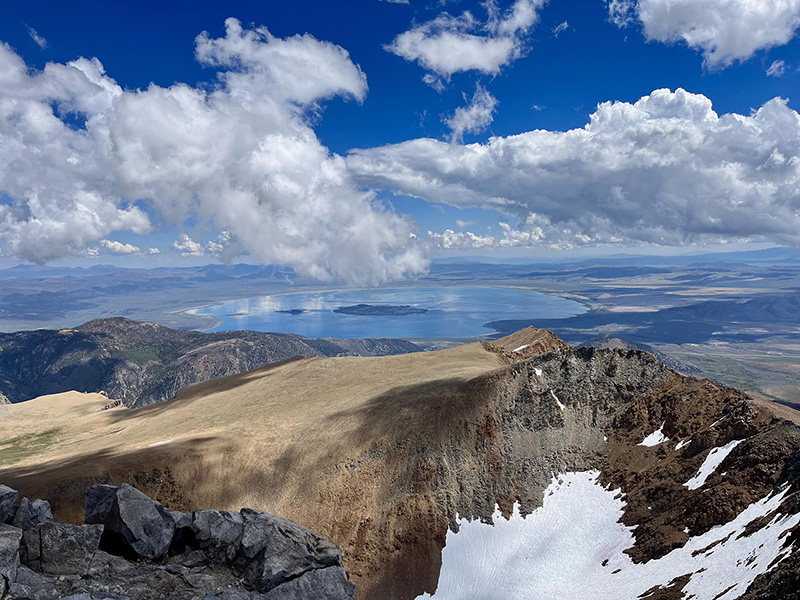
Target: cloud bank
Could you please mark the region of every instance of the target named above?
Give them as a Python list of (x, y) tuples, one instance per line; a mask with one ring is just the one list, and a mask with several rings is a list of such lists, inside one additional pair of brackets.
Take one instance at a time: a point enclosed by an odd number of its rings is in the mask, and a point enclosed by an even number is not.
[(153, 228), (152, 216), (179, 224), (192, 220), (230, 233), (229, 245), (268, 263), (290, 265), (302, 274), (322, 279), (341, 277), (357, 283), (377, 282), (424, 270), (427, 263), (412, 243), (409, 220), (384, 208), (353, 184), (343, 158), (329, 152), (319, 141), (305, 116), (318, 109), (318, 102), (337, 96), (361, 101), (367, 93), (366, 77), (343, 48), (307, 35), (276, 39), (266, 28), (244, 29), (236, 19), (227, 19), (225, 37), (213, 38), (204, 32), (196, 38), (196, 60), (218, 71), (214, 86), (194, 87), (179, 83), (166, 88), (152, 85), (145, 90), (124, 90), (106, 74), (100, 61), (81, 58), (66, 64), (49, 63), (41, 72), (31, 71), (10, 47), (0, 44), (0, 237), (11, 253), (37, 263), (80, 252), (118, 230), (146, 234)]
[(646, 39), (667, 43), (683, 42), (689, 47), (703, 53), (706, 65), (711, 68), (725, 67), (736, 61), (745, 61), (759, 50), (787, 44), (800, 26), (800, 0), (607, 0), (610, 20), (619, 26), (626, 26), (637, 20), (641, 23)]
[[(750, 115), (716, 115), (708, 98), (699, 94), (661, 89), (633, 103), (607, 102), (598, 106), (585, 127), (562, 132), (539, 130), (508, 137), (493, 137), (487, 143), (463, 145), (422, 138), (384, 147), (353, 151), (348, 158), (349, 167), (363, 185), (459, 207), (479, 207), (497, 210), (519, 220), (518, 228), (504, 227), (505, 244), (562, 247), (591, 244), (646, 244), (673, 245), (763, 238), (779, 244), (800, 245), (800, 116), (781, 99), (773, 99)], [(472, 243), (468, 236), (460, 236), (464, 243)]]

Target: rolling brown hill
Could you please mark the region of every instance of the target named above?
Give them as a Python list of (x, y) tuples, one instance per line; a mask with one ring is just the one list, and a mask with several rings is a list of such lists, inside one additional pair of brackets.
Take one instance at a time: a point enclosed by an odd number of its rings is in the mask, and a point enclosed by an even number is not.
[[(100, 410), (107, 400), (100, 395), (69, 393), (0, 408), (0, 480), (29, 496), (50, 498), (57, 518), (79, 520), (85, 487), (96, 482), (130, 483), (175, 510), (256, 508), (303, 523), (339, 545), (360, 599), (409, 600), (436, 589), (447, 531), (456, 529), (456, 515), (489, 520), (497, 505), (508, 515), (516, 502), (523, 514), (536, 510), (555, 474), (599, 469), (602, 484), (625, 494), (624, 525), (634, 527), (635, 544), (624, 552), (639, 564), (657, 560), (732, 519), (757, 500), (779, 490), (786, 495), (776, 514), (790, 516), (800, 512), (800, 427), (739, 391), (676, 374), (644, 351), (571, 348), (547, 332), (529, 330), (493, 345), (474, 343), (443, 351), (373, 358), (351, 357), (298, 359), (188, 387), (171, 401), (138, 409)], [(787, 599), (800, 582), (800, 552), (794, 551), (797, 527), (780, 538), (789, 550), (771, 568), (748, 582), (747, 600)], [(738, 445), (698, 489), (686, 487), (713, 451), (735, 440)], [(691, 572), (678, 582), (664, 581), (658, 599), (678, 598)], [(658, 434), (672, 443), (642, 444)], [(766, 520), (747, 525), (754, 532), (767, 527)], [(535, 353), (518, 347), (539, 343)]]

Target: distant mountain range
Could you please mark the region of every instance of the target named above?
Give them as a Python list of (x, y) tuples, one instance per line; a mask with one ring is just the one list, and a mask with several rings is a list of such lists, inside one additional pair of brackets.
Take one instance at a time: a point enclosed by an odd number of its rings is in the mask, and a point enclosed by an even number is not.
[(297, 357), (342, 356), (379, 356), (420, 351), (419, 347), (409, 341), (390, 339), (336, 340), (307, 338), (297, 335), (239, 331), (208, 333), (176, 330), (153, 323), (132, 321), (124, 318), (96, 319), (74, 329), (26, 331), (0, 335), (0, 404), (5, 398), (13, 404), (43, 395), (73, 390), (85, 392), (105, 392), (112, 402), (118, 400), (131, 408), (171, 399), (185, 386), (219, 377), (246, 372), (269, 364)]

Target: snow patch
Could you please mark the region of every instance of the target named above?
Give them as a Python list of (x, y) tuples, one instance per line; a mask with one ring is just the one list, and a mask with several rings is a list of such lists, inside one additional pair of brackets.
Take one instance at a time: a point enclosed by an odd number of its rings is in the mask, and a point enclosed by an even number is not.
[(557, 404), (560, 410), (563, 411), (566, 409), (565, 405), (561, 403), (559, 399), (555, 394), (553, 390), (551, 388), (550, 393)]
[(677, 451), (690, 444), (691, 442), (691, 438), (686, 440), (682, 440), (676, 445), (675, 450)]
[(543, 373), (542, 369), (538, 368), (534, 368), (534, 370), (535, 374), (539, 377), (543, 377)]
[(637, 445), (642, 446), (651, 447), (656, 446), (669, 440), (669, 438), (665, 437), (663, 433), (663, 428), (665, 425), (665, 421), (659, 429), (644, 438), (644, 440)]
[(695, 476), (685, 483), (683, 485), (691, 490), (697, 489), (703, 486), (708, 478), (724, 460), (728, 455), (742, 440), (734, 440), (724, 446), (713, 449), (708, 455)]
[(513, 352), (519, 352), (522, 350), (523, 350), (529, 346), (529, 344), (524, 344), (526, 345), (518, 346), (520, 347), (514, 349)]
[(175, 440), (170, 439), (153, 443), (149, 444), (148, 447), (154, 447), (168, 444), (173, 442)]
[[(609, 490), (599, 485), (599, 471), (558, 474), (544, 493), (542, 506), (526, 517), (521, 516), (518, 503), (507, 520), (496, 508), (490, 524), (458, 518), (459, 533), (447, 532), (438, 587), (435, 595), (423, 594), (417, 600), (526, 600), (546, 598), (591, 598), (595, 600), (614, 600), (638, 597), (655, 586), (667, 586), (672, 579), (688, 573), (693, 574), (683, 591), (694, 600), (731, 600), (740, 596), (758, 575), (767, 571), (773, 561), (788, 556), (781, 534), (800, 523), (800, 515), (776, 516), (770, 523), (746, 537), (738, 538), (748, 523), (772, 512), (780, 506), (788, 490), (753, 503), (733, 520), (689, 540), (686, 545), (657, 560), (635, 565), (623, 550), (634, 545), (633, 529), (620, 523), (625, 504), (620, 490)], [(718, 542), (712, 549), (692, 555), (714, 543)]]

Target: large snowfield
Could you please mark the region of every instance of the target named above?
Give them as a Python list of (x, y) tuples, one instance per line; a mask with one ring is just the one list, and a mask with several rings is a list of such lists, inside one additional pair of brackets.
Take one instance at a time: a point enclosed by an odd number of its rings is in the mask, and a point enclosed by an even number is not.
[(784, 549), (781, 534), (800, 522), (800, 515), (777, 515), (766, 526), (747, 537), (738, 537), (748, 523), (777, 509), (789, 489), (751, 504), (736, 519), (689, 540), (686, 545), (657, 560), (637, 565), (622, 551), (634, 545), (633, 529), (620, 524), (626, 502), (619, 490), (608, 490), (598, 483), (599, 471), (568, 473), (555, 477), (545, 492), (543, 506), (523, 518), (516, 504), (511, 518), (505, 519), (497, 508), (490, 524), (459, 518), (459, 532), (448, 531), (438, 587), (435, 595), (423, 594), (418, 600), (548, 600), (554, 599), (633, 600), (655, 586), (665, 586), (676, 577), (693, 574), (684, 588), (686, 600), (731, 600), (743, 594), (755, 577), (766, 571), (776, 558), (788, 555), (789, 549)]

